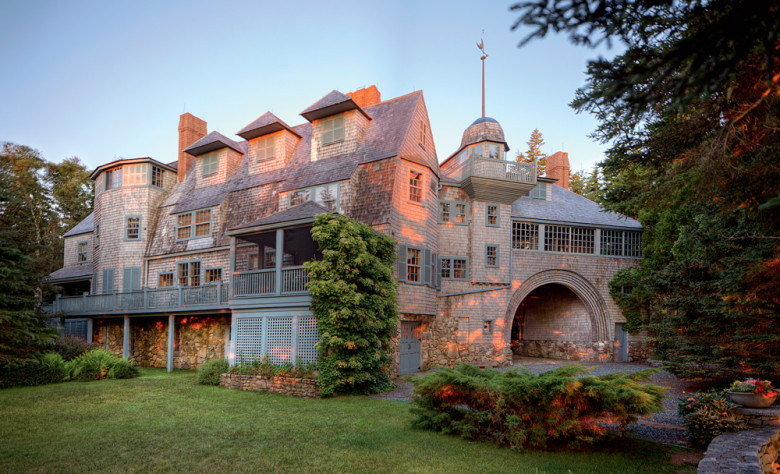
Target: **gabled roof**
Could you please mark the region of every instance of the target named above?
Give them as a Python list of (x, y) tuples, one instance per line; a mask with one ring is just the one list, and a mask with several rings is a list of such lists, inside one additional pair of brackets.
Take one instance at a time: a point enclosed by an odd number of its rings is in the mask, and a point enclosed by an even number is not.
[(79, 265), (61, 268), (62, 269), (57, 270), (49, 275), (45, 282), (49, 283), (71, 281), (77, 281), (91, 279), (93, 272), (92, 265), (86, 264), (88, 265)]
[(351, 110), (358, 110), (367, 118), (371, 120), (372, 118), (348, 96), (338, 91), (334, 90), (306, 109), (300, 114), (310, 122), (346, 111)]
[(183, 150), (185, 152), (194, 156), (198, 156), (221, 148), (228, 147), (242, 154), (245, 153), (240, 144), (226, 137), (218, 132), (213, 131)]
[(237, 135), (247, 140), (272, 133), (282, 130), (287, 130), (296, 135), (300, 138), (300, 135), (283, 121), (270, 112), (267, 112), (238, 132)]
[(62, 236), (68, 237), (86, 233), (94, 232), (94, 212), (89, 214), (89, 215)]
[(271, 226), (275, 224), (289, 223), (301, 221), (313, 220), (317, 215), (325, 213), (332, 212), (329, 209), (313, 201), (307, 202), (276, 213), (251, 223), (230, 229), (230, 233), (234, 234), (238, 231), (244, 229), (249, 229), (258, 227)]
[(560, 223), (568, 223), (633, 229), (642, 230), (641, 224), (635, 220), (614, 212), (604, 210), (596, 203), (580, 195), (552, 184), (551, 201), (529, 198), (521, 198), (515, 201), (512, 206), (512, 217), (522, 219)]

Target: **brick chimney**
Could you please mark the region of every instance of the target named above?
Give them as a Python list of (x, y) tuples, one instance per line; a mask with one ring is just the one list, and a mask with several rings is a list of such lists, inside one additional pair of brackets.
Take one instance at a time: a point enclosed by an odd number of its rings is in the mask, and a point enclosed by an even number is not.
[(180, 116), (178, 131), (179, 132), (178, 165), (178, 181), (182, 182), (195, 157), (183, 152), (183, 150), (207, 134), (207, 123), (201, 119), (189, 113), (185, 113)]
[(569, 181), (570, 177), (570, 166), (568, 158), (568, 153), (559, 151), (547, 157), (547, 177), (554, 178), (558, 180), (555, 184), (565, 189), (570, 189), (570, 185)]
[(360, 107), (365, 108), (377, 104), (381, 102), (381, 94), (375, 85), (372, 85), (367, 88), (363, 88), (346, 94)]

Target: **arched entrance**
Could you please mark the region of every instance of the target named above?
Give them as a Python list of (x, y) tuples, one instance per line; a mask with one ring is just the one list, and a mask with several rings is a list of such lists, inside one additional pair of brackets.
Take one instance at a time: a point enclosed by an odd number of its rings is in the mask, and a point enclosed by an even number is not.
[(538, 273), (526, 280), (511, 298), (506, 314), (507, 325), (511, 330), (508, 335), (508, 342), (516, 354), (537, 357), (546, 357), (577, 360), (603, 360), (612, 358), (610, 319), (602, 297), (594, 286), (579, 274), (565, 270), (549, 270)]

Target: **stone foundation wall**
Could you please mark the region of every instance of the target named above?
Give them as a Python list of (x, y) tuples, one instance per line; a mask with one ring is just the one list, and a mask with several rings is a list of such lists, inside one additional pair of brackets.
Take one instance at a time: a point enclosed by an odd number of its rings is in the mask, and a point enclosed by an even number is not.
[(93, 342), (98, 348), (106, 350), (118, 357), (121, 357), (123, 352), (123, 319), (119, 318), (111, 318), (113, 319), (95, 320), (93, 326)]
[(652, 356), (652, 351), (648, 345), (642, 342), (636, 341), (629, 341), (628, 346), (628, 362), (644, 362)]
[(220, 386), (231, 389), (268, 392), (303, 398), (319, 398), (319, 390), (316, 380), (284, 377), (270, 377), (250, 375), (220, 374)]
[(772, 473), (780, 472), (780, 463), (778, 463), (778, 452), (780, 452), (780, 431), (776, 428), (764, 428), (762, 429), (750, 430), (723, 434), (715, 438), (710, 444), (703, 458), (698, 464), (698, 473), (702, 474), (719, 473), (751, 472)]
[(533, 341), (513, 341), (512, 348), (512, 352), (520, 356), (549, 358), (565, 360), (595, 362), (608, 362), (613, 360), (612, 344), (606, 341), (588, 342), (554, 341), (547, 341), (535, 340)]

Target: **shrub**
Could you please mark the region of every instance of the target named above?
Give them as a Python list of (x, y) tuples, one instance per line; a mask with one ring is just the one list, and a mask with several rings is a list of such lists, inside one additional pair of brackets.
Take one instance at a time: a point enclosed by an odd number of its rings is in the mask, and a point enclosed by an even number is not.
[(0, 388), (5, 388), (17, 386), (32, 386), (63, 382), (67, 377), (67, 372), (66, 363), (59, 354), (53, 353), (47, 353), (43, 354), (36, 354), (29, 358), (25, 359), (20, 358), (0, 360)]
[(56, 340), (52, 345), (51, 350), (61, 355), (64, 360), (69, 361), (84, 354), (89, 351), (97, 348), (96, 344), (87, 343), (86, 341), (80, 338), (71, 336), (63, 336)]
[(683, 417), (685, 426), (696, 444), (703, 446), (708, 445), (710, 441), (721, 434), (728, 432), (739, 431), (746, 428), (746, 422), (744, 418), (736, 414), (733, 409), (739, 406), (728, 399), (727, 390), (695, 393), (687, 397), (681, 398), (678, 404), (678, 414)]
[(411, 379), (417, 396), (414, 401), (415, 426), (451, 434), (456, 434), (468, 439), (486, 439), (500, 445), (507, 445), (515, 448), (589, 444), (606, 435), (606, 423), (616, 423), (623, 428), (638, 417), (662, 410), (663, 388), (656, 385), (639, 383), (656, 371), (651, 369), (630, 374), (618, 373), (601, 376), (580, 376), (588, 372), (584, 367), (575, 365), (562, 367), (536, 376), (527, 370), (502, 372), (460, 364), (454, 369), (441, 369), (432, 374)]
[(229, 362), (225, 359), (219, 358), (216, 358), (205, 361), (198, 370), (197, 378), (199, 384), (206, 385), (219, 385), (219, 380), (220, 374), (229, 372)]
[(130, 378), (138, 375), (138, 371), (133, 362), (124, 358), (119, 358), (108, 352), (101, 349), (93, 349), (67, 363), (69, 379), (76, 380), (99, 380), (105, 378)]
[(313, 363), (303, 362), (299, 360), (294, 364), (288, 362), (277, 364), (264, 357), (251, 360), (243, 360), (228, 369), (231, 374), (248, 375), (255, 375), (269, 377), (285, 377), (311, 379), (316, 378), (317, 372), (317, 364)]
[(307, 262), (305, 266), (309, 276), (308, 288), (313, 298), (312, 306), (320, 336), (318, 364), (319, 368), (318, 382), (323, 396), (339, 393), (353, 393), (370, 394), (393, 388), (389, 375), (391, 339), (395, 335), (398, 321), (396, 298), (397, 281), (393, 274), (395, 261), (394, 240), (361, 223), (339, 214), (322, 214), (317, 216), (312, 231), (312, 236), (322, 253), (321, 259)]

